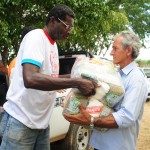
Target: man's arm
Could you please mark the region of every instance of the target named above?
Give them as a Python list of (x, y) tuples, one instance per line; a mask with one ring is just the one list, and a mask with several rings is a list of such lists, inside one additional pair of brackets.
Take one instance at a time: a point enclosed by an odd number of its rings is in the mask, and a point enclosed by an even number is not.
[(111, 113), (110, 115), (103, 117), (98, 117), (94, 119), (94, 125), (98, 127), (105, 128), (118, 128), (118, 126), (115, 120), (115, 119)]
[[(77, 124), (86, 125), (90, 125), (90, 118), (91, 118), (90, 116), (82, 105), (79, 105), (79, 107), (80, 113), (76, 115), (74, 115), (64, 114), (65, 119), (72, 123)], [(112, 114), (108, 115), (110, 116), (102, 117), (95, 117), (94, 120), (94, 126), (102, 128), (118, 128), (118, 126)]]
[(39, 67), (36, 66), (31, 64), (23, 64), (23, 76), (24, 84), (26, 88), (30, 88), (40, 90), (46, 91), (50, 91), (62, 89), (69, 88), (77, 88), (85, 95), (91, 95), (95, 94), (95, 91), (96, 83), (95, 83), (92, 81), (85, 79), (78, 78), (74, 79), (68, 78), (55, 78), (48, 75), (41, 74), (39, 71)]
[(65, 74), (63, 75), (59, 75), (59, 78), (70, 78), (70, 74)]
[[(146, 87), (143, 79), (137, 76), (138, 74), (136, 76), (132, 76), (132, 81), (130, 77), (130, 82), (127, 89), (126, 90), (123, 100), (120, 107), (117, 111), (112, 113), (111, 115), (104, 117), (95, 118), (94, 121), (95, 126), (99, 127), (110, 128), (118, 128), (116, 127), (122, 128), (126, 128), (133, 125), (138, 118), (140, 114), (142, 114), (143, 107), (146, 94)], [(85, 110), (83, 111), (79, 111), (83, 113), (81, 113), (77, 115), (71, 115), (65, 114), (64, 117), (69, 121), (73, 123), (82, 124), (90, 125), (90, 116)], [(89, 118), (85, 120), (84, 118)]]

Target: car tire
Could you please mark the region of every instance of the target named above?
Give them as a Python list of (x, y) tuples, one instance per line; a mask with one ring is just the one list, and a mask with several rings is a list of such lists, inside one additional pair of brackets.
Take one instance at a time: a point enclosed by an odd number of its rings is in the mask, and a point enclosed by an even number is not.
[(63, 145), (63, 149), (68, 150), (90, 150), (88, 149), (92, 150), (93, 149), (89, 147), (88, 143), (91, 135), (91, 131), (87, 129), (82, 126), (77, 125), (73, 124), (70, 124), (69, 130), (67, 134), (65, 139), (64, 140)]

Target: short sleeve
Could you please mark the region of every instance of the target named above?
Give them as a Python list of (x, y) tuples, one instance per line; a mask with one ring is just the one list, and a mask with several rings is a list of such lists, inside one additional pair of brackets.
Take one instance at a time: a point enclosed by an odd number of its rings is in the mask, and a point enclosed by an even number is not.
[(33, 64), (39, 67), (41, 67), (44, 59), (44, 42), (42, 34), (42, 30), (38, 29), (36, 30), (30, 31), (25, 37), (22, 42), (21, 46), (22, 46), (21, 48), (23, 51), (22, 59), (21, 64), (23, 64), (28, 63)]

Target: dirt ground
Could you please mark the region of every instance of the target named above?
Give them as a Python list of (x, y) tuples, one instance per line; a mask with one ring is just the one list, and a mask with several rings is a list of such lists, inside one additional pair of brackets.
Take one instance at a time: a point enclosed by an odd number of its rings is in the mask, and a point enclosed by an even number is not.
[(138, 137), (137, 150), (150, 150), (150, 100), (146, 102), (144, 108), (145, 106), (144, 111), (142, 122), (140, 129), (139, 135)]

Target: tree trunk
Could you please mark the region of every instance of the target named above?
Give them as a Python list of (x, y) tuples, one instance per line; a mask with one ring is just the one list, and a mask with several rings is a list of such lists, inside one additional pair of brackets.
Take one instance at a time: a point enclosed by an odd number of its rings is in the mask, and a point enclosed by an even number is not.
[(4, 51), (1, 52), (2, 60), (3, 63), (6, 68), (8, 64), (8, 55), (9, 55), (8, 51), (8, 47), (4, 47)]

